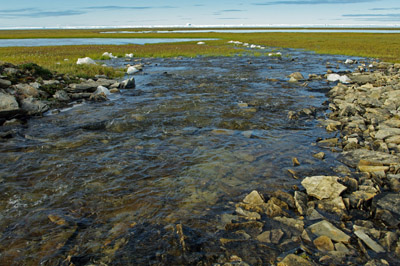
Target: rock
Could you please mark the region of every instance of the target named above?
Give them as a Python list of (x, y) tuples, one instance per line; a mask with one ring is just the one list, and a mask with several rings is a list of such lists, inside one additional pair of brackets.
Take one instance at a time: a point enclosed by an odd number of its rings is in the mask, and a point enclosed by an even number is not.
[(307, 196), (305, 193), (297, 191), (295, 191), (294, 197), (295, 205), (297, 209), (300, 214), (300, 215), (304, 215), (306, 213), (307, 209)]
[(21, 102), (21, 109), (29, 115), (34, 115), (41, 114), (46, 111), (49, 110), (49, 106), (43, 102), (32, 97), (30, 97), (23, 99)]
[(105, 51), (102, 55), (102, 57), (106, 57), (111, 59), (116, 58), (118, 57), (116, 55), (115, 57), (112, 53), (106, 52)]
[(346, 234), (340, 230), (338, 229), (329, 222), (324, 220), (324, 221), (319, 222), (308, 227), (309, 230), (314, 234), (318, 236), (326, 236), (333, 240), (334, 241), (338, 242), (349, 243), (350, 238), (351, 237)]
[(381, 253), (385, 252), (384, 248), (374, 241), (367, 235), (365, 233), (363, 230), (355, 230), (354, 232), (356, 236), (362, 240), (367, 246), (377, 253)]
[(78, 58), (78, 59), (76, 64), (80, 65), (83, 64), (96, 64), (96, 62), (94, 60), (89, 57), (84, 57), (86, 58)]
[(294, 228), (300, 232), (302, 232), (304, 229), (304, 223), (302, 220), (292, 219), (294, 218), (280, 217), (275, 217), (274, 220), (279, 222), (280, 223), (291, 227)]
[(342, 83), (346, 83), (344, 84), (351, 83), (351, 79), (345, 75), (341, 76), (338, 74), (328, 74), (327, 76), (327, 80), (333, 82), (340, 81)]
[[(375, 151), (364, 149), (355, 150), (344, 152), (338, 157), (338, 160), (351, 167), (356, 168), (359, 164), (360, 160), (364, 161), (369, 162), (369, 165), (385, 165), (398, 164), (400, 160), (399, 156), (389, 154), (382, 152)], [(366, 165), (365, 163), (362, 165)]]
[(354, 64), (354, 60), (350, 59), (346, 59), (345, 64)]
[(1, 93), (0, 91), (0, 117), (5, 117), (9, 114), (19, 110), (19, 106), (14, 96), (7, 94)]
[(120, 83), (120, 89), (134, 89), (135, 87), (135, 80), (132, 76), (132, 78), (128, 79), (125, 80)]
[(279, 243), (282, 238), (284, 234), (282, 230), (280, 229), (273, 229), (275, 230), (271, 230), (271, 243), (275, 244), (279, 244)]
[(372, 74), (368, 75), (352, 75), (350, 78), (352, 82), (357, 83), (360, 85), (366, 84), (369, 83), (374, 84), (376, 81), (376, 77)]
[(204, 45), (206, 43), (201, 41), (196, 43), (199, 45)]
[(323, 152), (320, 152), (312, 155), (314, 156), (312, 157), (322, 160), (325, 158), (325, 153)]
[(267, 243), (271, 243), (271, 231), (266, 231), (257, 236), (257, 240), (261, 242)]
[(330, 199), (326, 199), (318, 201), (318, 208), (329, 212), (335, 212), (341, 214), (344, 209), (345, 211), (346, 207), (342, 199), (342, 197), (336, 197), (338, 198)]
[(299, 256), (293, 254), (289, 254), (291, 255), (286, 256), (282, 261), (277, 264), (277, 266), (314, 266), (315, 264)]
[(375, 138), (378, 139), (385, 139), (389, 137), (396, 136), (400, 135), (400, 128), (381, 128), (383, 129), (379, 129), (377, 133), (375, 134)]
[(346, 254), (348, 254), (350, 252), (348, 248), (342, 243), (336, 243), (335, 245), (335, 249), (340, 252), (342, 252)]
[(117, 88), (113, 88), (108, 91), (111, 93), (118, 93), (121, 91)]
[(291, 77), (288, 82), (293, 83), (295, 83), (299, 81), (293, 77)]
[(27, 84), (18, 84), (14, 86), (17, 88), (18, 93), (23, 95), (26, 96), (38, 97), (39, 95), (39, 91), (33, 87)]
[(247, 195), (243, 201), (245, 203), (255, 205), (260, 205), (265, 203), (263, 198), (262, 197), (258, 192), (259, 191), (254, 190), (249, 194)]
[(321, 236), (317, 238), (313, 241), (313, 242), (316, 248), (321, 251), (325, 252), (329, 251), (333, 251), (334, 249), (334, 245), (332, 241), (329, 237), (325, 236)]
[(393, 213), (399, 216), (400, 216), (400, 194), (398, 193), (387, 193), (384, 195), (378, 200), (377, 201), (377, 207), (382, 208), (380, 209), (388, 210)]
[(111, 94), (110, 92), (106, 87), (102, 86), (98, 86), (95, 92), (93, 93), (96, 94), (100, 94), (102, 93), (106, 95), (106, 96)]
[(311, 221), (320, 220), (324, 219), (324, 215), (323, 217), (318, 211), (313, 208), (307, 211), (307, 219)]
[(281, 190), (280, 190), (273, 192), (273, 196), (284, 202), (292, 209), (296, 208), (295, 207), (295, 201), (292, 195), (288, 193)]
[(127, 73), (129, 75), (131, 75), (140, 71), (139, 69), (134, 66), (130, 66), (129, 68), (128, 66)]
[(243, 208), (237, 207), (236, 209), (236, 213), (240, 215), (245, 216), (246, 219), (251, 220), (260, 220), (261, 218), (260, 214), (259, 214), (256, 212), (252, 212), (241, 209)]
[(308, 195), (316, 197), (318, 199), (331, 199), (336, 198), (347, 188), (341, 184), (337, 182), (338, 177), (334, 176), (314, 176), (312, 177), (308, 177), (304, 179), (301, 183), (306, 190)]
[(299, 72), (295, 72), (291, 74), (290, 73), (289, 78), (293, 78), (297, 80), (296, 81), (302, 80), (304, 79), (303, 75)]
[(11, 86), (12, 85), (11, 81), (3, 79), (0, 79), (0, 88), (7, 88)]
[(60, 91), (56, 91), (56, 93), (52, 96), (56, 99), (60, 101), (70, 101), (70, 98), (67, 93), (63, 90), (58, 90)]

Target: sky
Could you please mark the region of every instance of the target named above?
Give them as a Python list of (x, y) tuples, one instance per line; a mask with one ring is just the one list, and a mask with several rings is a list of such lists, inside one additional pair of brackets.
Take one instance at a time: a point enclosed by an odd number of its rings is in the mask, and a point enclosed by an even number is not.
[(189, 24), (193, 26), (208, 25), (230, 26), (275, 25), (388, 25), (400, 25), (400, 0), (394, 0), (270, 0), (204, 0), (200, 1), (190, 0), (171, 0), (167, 1), (157, 0), (138, 1), (132, 0), (85, 0), (17, 0), (11, 1), (1, 0), (0, 11), (0, 28), (22, 28), (37, 27), (41, 28), (68, 27), (96, 27), (107, 26), (111, 27), (126, 26), (134, 27), (151, 26), (184, 26)]

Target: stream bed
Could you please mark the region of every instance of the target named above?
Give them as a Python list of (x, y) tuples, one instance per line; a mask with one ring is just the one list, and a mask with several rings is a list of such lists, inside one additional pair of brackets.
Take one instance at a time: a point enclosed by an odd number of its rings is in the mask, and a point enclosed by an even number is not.
[[(352, 70), (351, 66), (340, 63), (346, 57), (321, 55), (303, 51), (281, 50), (283, 57), (257, 56), (177, 58), (165, 59), (143, 59), (144, 71), (135, 76), (136, 90), (122, 90), (120, 95), (102, 103), (85, 103), (63, 112), (30, 119), (27, 125), (20, 128), (18, 137), (0, 143), (0, 261), (2, 265), (103, 265), (164, 265), (167, 260), (171, 265), (203, 263), (207, 265), (235, 254), (221, 247), (220, 239), (225, 225), (233, 213), (234, 205), (255, 189), (266, 194), (279, 190), (290, 190), (301, 183), (289, 174), (288, 169), (293, 168), (292, 158), (297, 157), (301, 164), (295, 170), (301, 177), (333, 174), (332, 168), (339, 164), (335, 159), (335, 154), (314, 144), (318, 138), (327, 138), (331, 135), (318, 125), (316, 118), (325, 116), (328, 84), (325, 80), (311, 80), (306, 83), (288, 83), (288, 75), (299, 70), (304, 76), (326, 73), (328, 61), (338, 71)], [(316, 117), (294, 120), (287, 119), (288, 112), (312, 107), (316, 109)], [(120, 67), (127, 63), (122, 59), (114, 59), (105, 63)], [(249, 246), (248, 256), (267, 256)], [(312, 155), (322, 151), (326, 152), (326, 160), (317, 160)], [(182, 247), (182, 237), (186, 242), (187, 247)]]

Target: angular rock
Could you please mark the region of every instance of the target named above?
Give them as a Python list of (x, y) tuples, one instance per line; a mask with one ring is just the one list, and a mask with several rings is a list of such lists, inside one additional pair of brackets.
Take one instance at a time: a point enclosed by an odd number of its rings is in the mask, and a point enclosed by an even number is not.
[(259, 191), (254, 190), (249, 194), (247, 195), (243, 201), (244, 203), (256, 205), (260, 205), (264, 203), (265, 203), (263, 198), (262, 197), (258, 192)]
[(377, 253), (381, 253), (385, 252), (384, 248), (377, 243), (373, 240), (362, 230), (355, 230), (354, 232), (356, 236), (362, 240), (367, 246)]
[(313, 196), (320, 200), (323, 199), (333, 199), (338, 197), (346, 188), (346, 187), (338, 182), (337, 183), (338, 177), (334, 176), (315, 176), (311, 177), (306, 177), (301, 183), (306, 190), (308, 195)]
[(340, 252), (342, 252), (346, 254), (349, 253), (349, 249), (342, 243), (336, 243), (335, 245), (335, 249)]
[(273, 196), (284, 202), (291, 208), (295, 208), (295, 201), (292, 195), (288, 193), (281, 190), (280, 190), (273, 192)]
[(314, 266), (315, 264), (299, 256), (293, 254), (289, 254), (291, 255), (286, 256), (282, 261), (277, 264), (277, 266)]
[(313, 242), (316, 248), (321, 251), (325, 252), (329, 251), (333, 251), (334, 249), (334, 245), (332, 241), (329, 237), (325, 236), (321, 236), (317, 238), (313, 241)]
[(135, 80), (132, 76), (132, 78), (125, 80), (120, 83), (120, 89), (134, 89), (136, 87), (135, 84)]
[(383, 129), (379, 129), (377, 133), (375, 134), (375, 138), (380, 139), (385, 139), (389, 137), (396, 136), (400, 135), (400, 128), (381, 128)]
[(323, 152), (320, 152), (312, 155), (314, 156), (312, 157), (322, 160), (325, 158), (325, 153)]
[(271, 243), (271, 231), (266, 231), (257, 236), (257, 240), (259, 240), (261, 242), (267, 243)]
[(349, 236), (337, 228), (329, 222), (327, 221), (322, 221), (308, 227), (309, 230), (314, 234), (318, 236), (326, 236), (335, 241), (338, 242), (348, 243), (350, 239), (350, 236)]
[(282, 238), (284, 234), (282, 230), (280, 229), (273, 229), (275, 230), (271, 230), (271, 243), (275, 244), (279, 244), (279, 243)]

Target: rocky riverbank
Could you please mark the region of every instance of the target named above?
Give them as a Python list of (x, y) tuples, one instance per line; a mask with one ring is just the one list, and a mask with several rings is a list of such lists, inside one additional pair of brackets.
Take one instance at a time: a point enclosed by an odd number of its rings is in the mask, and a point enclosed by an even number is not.
[[(246, 245), (242, 242), (254, 241), (277, 249), (278, 261), (270, 261), (281, 266), (320, 265), (396, 265), (400, 257), (400, 124), (400, 64), (373, 63), (367, 72), (361, 64), (353, 73), (345, 75), (335, 74), (330, 69), (323, 79), (340, 81), (329, 85), (333, 85), (328, 94), (330, 99), (328, 117), (320, 122), (328, 132), (336, 133), (337, 137), (319, 140), (315, 144), (338, 153), (338, 160), (344, 164), (335, 169), (336, 176), (296, 176), (294, 169), (290, 171), (293, 176), (302, 179), (300, 187), (294, 187), (291, 192), (278, 191), (268, 196), (256, 190), (247, 195), (236, 207), (235, 214), (226, 225), (226, 238), (220, 239), (223, 246)], [(238, 256), (233, 260), (242, 265), (266, 263), (250, 259), (245, 262), (239, 256), (246, 256), (244, 251), (238, 251)], [(299, 113), (289, 113), (290, 119), (298, 119), (313, 113), (306, 110)], [(291, 75), (290, 83), (303, 79), (298, 72)], [(322, 152), (314, 155), (323, 161), (325, 153)], [(302, 162), (294, 158), (294, 167)]]
[[(0, 125), (4, 126), (23, 123), (28, 117), (35, 116), (39, 116), (50, 110), (57, 112), (57, 109), (68, 107), (73, 103), (77, 103), (85, 101), (104, 101), (112, 93), (118, 93), (120, 89), (128, 89), (135, 88), (135, 81), (133, 78), (120, 82), (116, 80), (109, 79), (105, 76), (97, 76), (93, 79), (87, 79), (54, 73), (40, 67), (40, 66), (30, 63), (16, 66), (11, 63), (0, 63)], [(6, 131), (1, 133), (2, 138), (9, 136), (11, 133)]]

